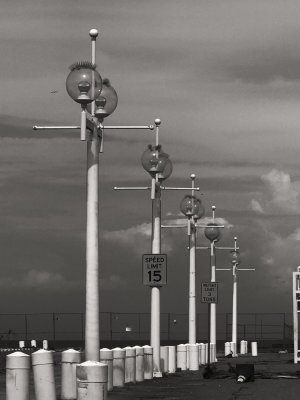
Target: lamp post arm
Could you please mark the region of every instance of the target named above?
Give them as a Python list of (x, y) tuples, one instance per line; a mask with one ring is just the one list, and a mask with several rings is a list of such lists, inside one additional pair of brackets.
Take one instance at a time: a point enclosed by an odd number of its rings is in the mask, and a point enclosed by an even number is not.
[(161, 228), (185, 228), (188, 226), (186, 225), (161, 225)]
[(200, 189), (199, 187), (191, 188), (190, 186), (189, 188), (185, 187), (169, 187), (161, 186), (161, 189), (166, 190), (195, 190), (199, 191)]
[(217, 246), (214, 248), (221, 250), (237, 250), (240, 248), (238, 247), (234, 248), (236, 247), (217, 247)]
[(151, 187), (144, 186), (146, 187), (115, 187), (112, 189), (117, 190), (151, 190)]
[(148, 126), (104, 126), (105, 129), (140, 129), (153, 130), (154, 128), (153, 124)]

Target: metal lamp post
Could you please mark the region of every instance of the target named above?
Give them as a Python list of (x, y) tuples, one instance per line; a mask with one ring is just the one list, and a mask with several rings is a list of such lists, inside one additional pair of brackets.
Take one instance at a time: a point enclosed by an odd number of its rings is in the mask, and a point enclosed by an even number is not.
[[(155, 119), (155, 145), (149, 145), (147, 149), (143, 154), (141, 160), (143, 168), (151, 175), (151, 187), (114, 187), (115, 190), (151, 190), (152, 210), (152, 226), (151, 249), (152, 254), (160, 254), (161, 248), (161, 190), (188, 190), (192, 188), (186, 188), (168, 187), (162, 186), (162, 182), (170, 176), (172, 172), (172, 163), (167, 154), (163, 153), (159, 144), (159, 127), (161, 123), (161, 119)], [(151, 285), (151, 321), (150, 344), (153, 348), (153, 373), (154, 377), (162, 377), (160, 365), (160, 291), (161, 285), (157, 284), (158, 285)], [(193, 190), (201, 190), (198, 188), (193, 188)]]
[(96, 58), (96, 41), (98, 34), (97, 29), (91, 29), (89, 33), (91, 39), (92, 49), (92, 58), (91, 62), (84, 61), (73, 64), (70, 68), (71, 70), (66, 81), (66, 88), (68, 93), (73, 100), (81, 105), (81, 114), (80, 125), (64, 126), (34, 126), (33, 130), (58, 130), (62, 129), (67, 130), (80, 130), (80, 139), (87, 142), (87, 215), (86, 238), (86, 286), (85, 341), (85, 359), (91, 361), (99, 361), (100, 356), (99, 351), (100, 347), (99, 322), (99, 276), (98, 209), (99, 199), (98, 195), (99, 165), (99, 153), (103, 152), (104, 133), (104, 129), (141, 129), (154, 130), (154, 125), (144, 126), (103, 126), (103, 120), (115, 110), (118, 100), (117, 93), (111, 85), (108, 79), (102, 79), (96, 68), (95, 62)]
[(233, 345), (232, 352), (232, 356), (235, 357), (237, 356), (237, 271), (254, 271), (254, 268), (248, 268), (242, 269), (237, 267), (241, 261), (240, 253), (239, 253), (237, 245), (237, 237), (234, 237), (234, 246), (231, 250), (231, 255), (232, 259), (231, 261), (232, 265), (232, 269), (217, 269), (220, 270), (232, 270), (233, 276), (233, 289), (232, 312), (232, 341)]

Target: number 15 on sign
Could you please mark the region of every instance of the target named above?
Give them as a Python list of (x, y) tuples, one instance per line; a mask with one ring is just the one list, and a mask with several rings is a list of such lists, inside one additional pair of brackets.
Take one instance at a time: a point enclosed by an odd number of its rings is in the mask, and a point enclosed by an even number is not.
[(159, 286), (166, 285), (167, 281), (167, 254), (143, 254), (143, 284), (150, 286)]

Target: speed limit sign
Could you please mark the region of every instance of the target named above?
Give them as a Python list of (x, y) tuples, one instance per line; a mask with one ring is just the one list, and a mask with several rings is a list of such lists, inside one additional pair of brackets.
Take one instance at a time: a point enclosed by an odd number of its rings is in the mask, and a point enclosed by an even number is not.
[(167, 281), (167, 254), (143, 254), (143, 284), (150, 286), (159, 286), (166, 285)]

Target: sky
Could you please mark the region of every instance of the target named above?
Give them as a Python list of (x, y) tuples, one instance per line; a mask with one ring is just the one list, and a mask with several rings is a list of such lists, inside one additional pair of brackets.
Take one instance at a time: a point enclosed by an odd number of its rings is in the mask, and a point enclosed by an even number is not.
[[(97, 69), (103, 78), (109, 78), (119, 97), (118, 107), (104, 125), (150, 125), (156, 117), (161, 119), (160, 142), (174, 164), (172, 176), (165, 182), (166, 186), (190, 186), (190, 175), (194, 172), (206, 212), (201, 224), (211, 222), (211, 207), (215, 204), (218, 221), (225, 224), (219, 246), (231, 246), (237, 235), (242, 259), (241, 268), (253, 267), (255, 271), (240, 271), (238, 278), (238, 312), (292, 312), (292, 273), (299, 265), (300, 223), (300, 171), (299, 167), (300, 131), (300, 2), (291, 0), (151, 0), (63, 0), (29, 0), (25, 2), (2, 0), (0, 20), (0, 189), (0, 249), (1, 259), (0, 286), (0, 312), (83, 312), (85, 305), (86, 144), (79, 141), (79, 131), (32, 131), (32, 125), (79, 125), (81, 108), (68, 97), (65, 86), (69, 66), (74, 62), (91, 59), (90, 29), (98, 28), (97, 53)], [(113, 186), (150, 186), (150, 177), (142, 168), (140, 158), (149, 143), (154, 143), (154, 133), (141, 130), (106, 130), (104, 152), (100, 157), (100, 311), (129, 312), (150, 312), (150, 289), (142, 284), (142, 255), (151, 251), (151, 202), (149, 192), (115, 192)], [(188, 238), (185, 229), (169, 229), (162, 232), (162, 252), (168, 254), (168, 285), (161, 290), (161, 311), (188, 313)], [(186, 192), (162, 192), (162, 223), (185, 223), (178, 206)], [(220, 270), (216, 275), (220, 286), (218, 312), (232, 312), (232, 273)], [(197, 304), (199, 313), (207, 310), (200, 302), (200, 283), (210, 279), (209, 252), (198, 250), (197, 255)], [(217, 250), (217, 268), (229, 268), (231, 264), (228, 251)], [(209, 242), (199, 227), (196, 240), (199, 246), (207, 246)]]

